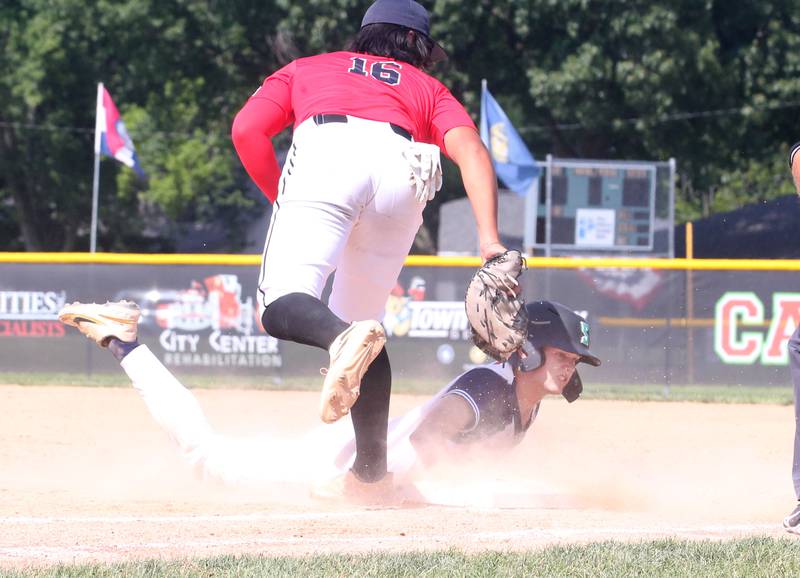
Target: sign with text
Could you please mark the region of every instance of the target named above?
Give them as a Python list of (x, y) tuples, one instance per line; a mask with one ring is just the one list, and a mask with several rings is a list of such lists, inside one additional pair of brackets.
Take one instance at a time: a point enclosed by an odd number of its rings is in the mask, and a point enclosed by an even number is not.
[(579, 208), (576, 212), (576, 232), (575, 239), (576, 245), (587, 247), (611, 247), (614, 245), (615, 225), (615, 211), (612, 209), (595, 209)]

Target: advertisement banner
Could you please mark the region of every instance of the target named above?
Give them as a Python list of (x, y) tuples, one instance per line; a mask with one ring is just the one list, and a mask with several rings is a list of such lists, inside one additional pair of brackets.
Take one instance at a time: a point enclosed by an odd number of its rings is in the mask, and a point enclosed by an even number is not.
[[(262, 329), (256, 291), (258, 268), (250, 266), (191, 265), (4, 264), (0, 265), (0, 366), (4, 372), (50, 372), (84, 374), (119, 371), (114, 360), (77, 332), (58, 323), (57, 310), (73, 301), (133, 300), (141, 306), (140, 338), (175, 375), (219, 375), (221, 385), (237, 376), (263, 377), (265, 387), (291, 377), (319, 381), (318, 370), (328, 364), (327, 352), (274, 339)], [(763, 386), (789, 384), (787, 340), (800, 321), (800, 273), (791, 271), (686, 271), (640, 268), (532, 268), (524, 274), (523, 289), (526, 300), (548, 299), (560, 302), (585, 316), (592, 327), (592, 350), (604, 361), (600, 368), (585, 368), (581, 373), (585, 383), (685, 385), (690, 384)], [(474, 269), (462, 267), (405, 267), (387, 300), (383, 321), (395, 379), (419, 384), (420, 391), (433, 391), (465, 369), (488, 360), (472, 343), (463, 304), (465, 289)]]

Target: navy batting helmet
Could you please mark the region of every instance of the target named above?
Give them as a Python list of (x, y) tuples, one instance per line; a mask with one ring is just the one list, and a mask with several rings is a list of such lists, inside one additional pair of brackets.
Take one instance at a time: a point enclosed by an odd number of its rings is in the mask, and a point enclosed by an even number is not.
[[(594, 366), (601, 366), (601, 360), (590, 351), (590, 327), (587, 320), (560, 303), (548, 301), (539, 301), (526, 304), (526, 310), (529, 318), (526, 341), (520, 348), (523, 354), (515, 353), (511, 361), (518, 371), (533, 371), (544, 363), (544, 347), (548, 346), (579, 355), (579, 361)], [(562, 394), (570, 403), (578, 398), (583, 389), (580, 377), (576, 369), (571, 380), (564, 388)]]

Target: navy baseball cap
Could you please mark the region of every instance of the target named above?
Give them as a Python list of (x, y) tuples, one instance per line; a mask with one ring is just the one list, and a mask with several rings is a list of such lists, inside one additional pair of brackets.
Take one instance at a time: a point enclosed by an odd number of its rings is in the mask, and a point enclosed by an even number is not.
[[(420, 4), (413, 0), (376, 0), (367, 10), (362, 20), (361, 28), (371, 24), (383, 23), (399, 25), (419, 32), (430, 38), (430, 24), (428, 11)], [(431, 39), (434, 44), (431, 56), (433, 61), (447, 60), (447, 54), (439, 44)]]

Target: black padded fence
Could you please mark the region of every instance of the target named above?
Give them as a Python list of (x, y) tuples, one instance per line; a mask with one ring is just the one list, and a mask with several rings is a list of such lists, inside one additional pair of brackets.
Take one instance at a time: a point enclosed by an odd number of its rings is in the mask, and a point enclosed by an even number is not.
[[(690, 384), (766, 386), (788, 384), (786, 341), (800, 321), (800, 272), (789, 270), (681, 270), (640, 267), (600, 268), (530, 268), (523, 281), (525, 299), (556, 300), (585, 315), (591, 324), (591, 348), (603, 361), (602, 367), (581, 369), (586, 383), (679, 385)], [(64, 328), (55, 318), (61, 305), (74, 301), (134, 300), (143, 308), (140, 337), (176, 375), (249, 376), (262, 376), (266, 382), (313, 375), (328, 362), (326, 352), (276, 341), (261, 329), (256, 295), (257, 265), (200, 265), (13, 263), (0, 264), (0, 372), (90, 373), (115, 371), (115, 362), (71, 328)], [(470, 366), (487, 361), (471, 344), (463, 304), (464, 291), (474, 267), (407, 266), (387, 302), (384, 324), (390, 339), (387, 344), (395, 377), (431, 381), (432, 390)]]

